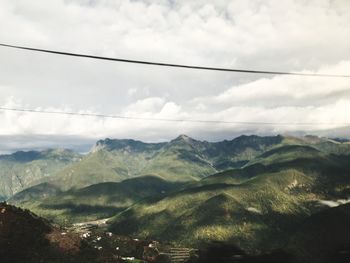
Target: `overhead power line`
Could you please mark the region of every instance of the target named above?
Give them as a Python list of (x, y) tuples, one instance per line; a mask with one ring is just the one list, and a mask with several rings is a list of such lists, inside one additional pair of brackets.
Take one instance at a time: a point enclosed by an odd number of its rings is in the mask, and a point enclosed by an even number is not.
[(83, 116), (88, 117), (111, 118), (115, 119), (136, 120), (158, 121), (167, 122), (185, 122), (196, 123), (219, 124), (227, 124), (250, 125), (262, 125), (285, 126), (307, 126), (330, 125), (350, 125), (350, 123), (320, 122), (258, 122), (236, 121), (210, 120), (196, 119), (176, 119), (160, 118), (138, 117), (131, 116), (113, 115), (86, 113), (72, 112), (54, 111), (42, 110), (28, 109), (16, 108), (0, 107), (0, 111), (7, 111), (22, 112), (44, 114), (55, 114), (64, 115)]
[(181, 64), (177, 64), (157, 62), (137, 60), (124, 59), (120, 58), (115, 58), (99, 56), (77, 53), (66, 52), (54, 50), (45, 49), (41, 49), (29, 47), (13, 45), (0, 43), (0, 46), (5, 47), (26, 50), (30, 51), (41, 52), (58, 55), (87, 58), (92, 59), (112, 61), (117, 62), (139, 64), (156, 66), (169, 67), (180, 68), (202, 70), (218, 71), (227, 72), (233, 72), (244, 73), (259, 74), (282, 75), (302, 76), (319, 77), (342, 78), (350, 78), (350, 75), (323, 74), (303, 73), (292, 72), (272, 71), (253, 70), (247, 69), (234, 69), (230, 68), (210, 67), (190, 65)]

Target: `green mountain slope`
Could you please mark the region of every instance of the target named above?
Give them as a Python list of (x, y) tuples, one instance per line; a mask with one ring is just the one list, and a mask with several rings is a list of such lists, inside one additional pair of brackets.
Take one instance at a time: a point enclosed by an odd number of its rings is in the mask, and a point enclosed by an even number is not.
[(41, 183), (16, 194), (10, 201), (16, 204), (32, 210), (40, 215), (65, 224), (113, 217), (110, 220), (110, 229), (119, 234), (124, 234), (142, 238), (152, 238), (189, 246), (198, 246), (204, 242), (217, 241), (232, 242), (249, 252), (258, 252), (287, 246), (289, 239), (306, 218), (327, 208), (320, 200), (346, 199), (350, 194), (350, 144), (311, 136), (299, 138), (287, 136), (260, 137), (256, 136), (242, 136), (230, 141), (212, 143), (196, 140), (183, 135), (169, 142), (150, 144), (132, 140), (103, 140), (96, 143), (91, 152), (79, 161), (64, 167), (53, 176), (41, 179)]
[(54, 149), (56, 150), (47, 150), (39, 152), (38, 151), (18, 152), (8, 155), (0, 155), (0, 196), (6, 198), (30, 186), (37, 184), (40, 180), (49, 178), (50, 177), (63, 168), (80, 160), (81, 156), (69, 150)]
[[(57, 150), (45, 153), (33, 152), (23, 153), (19, 152), (14, 156), (7, 156), (0, 160), (0, 167), (3, 167), (0, 195), (9, 196), (31, 185), (42, 183), (48, 183), (64, 190), (83, 187), (102, 182), (118, 182), (130, 178), (147, 175), (156, 175), (171, 181), (197, 181), (212, 174), (234, 168), (238, 168), (260, 162), (256, 158), (268, 151), (283, 146), (289, 145), (295, 149), (291, 156), (302, 150), (308, 150), (304, 146), (309, 146), (309, 152), (316, 149), (325, 154), (350, 154), (350, 144), (342, 143), (332, 140), (310, 136), (300, 138), (287, 136), (273, 136), (261, 137), (253, 135), (249, 136), (241, 136), (229, 141), (213, 142), (199, 141), (184, 135), (182, 135), (169, 142), (159, 143), (148, 143), (132, 140), (115, 140), (107, 139), (98, 141), (87, 156), (78, 157), (71, 152), (63, 151), (60, 156)], [(276, 152), (274, 156), (279, 156), (280, 152)], [(82, 158), (79, 162), (73, 161)], [(277, 160), (271, 159), (272, 162)], [(263, 156), (261, 158), (268, 159)]]
[(83, 158), (81, 162), (76, 163), (58, 172), (55, 177), (50, 178), (49, 182), (58, 186), (65, 190), (75, 187), (78, 188), (102, 182), (118, 182), (129, 178), (146, 175), (156, 175), (171, 181), (189, 181), (198, 180), (211, 174), (230, 168), (240, 167), (267, 150), (279, 145), (284, 141), (282, 136), (263, 137), (255, 136), (242, 136), (232, 140), (214, 143), (196, 140), (184, 135), (182, 135), (177, 138), (169, 142), (163, 143), (144, 143), (139, 141), (129, 140), (113, 140), (109, 139), (98, 141), (89, 154)]
[(21, 192), (17, 193), (8, 200), (12, 202), (12, 203), (16, 203), (17, 205), (21, 204), (25, 204), (27, 202), (31, 203), (37, 201), (42, 200), (49, 197), (57, 195), (62, 192), (59, 188), (55, 186), (48, 183), (42, 183), (37, 185), (33, 186), (21, 191)]
[(33, 187), (19, 193), (12, 197), (9, 201), (13, 204), (29, 209), (42, 216), (53, 220), (60, 223), (67, 223), (89, 221), (110, 217), (123, 210), (131, 206), (135, 203), (145, 198), (156, 196), (161, 196), (180, 187), (180, 184), (169, 182), (164, 180), (159, 177), (151, 176), (143, 176), (122, 181), (118, 183), (112, 182), (101, 183), (89, 186), (84, 188), (62, 192), (57, 190), (57, 187), (50, 185)]
[(144, 237), (151, 237), (163, 240), (172, 241), (186, 245), (197, 245), (205, 241), (216, 240), (234, 242), (246, 250), (251, 251), (258, 249), (271, 249), (279, 247), (288, 242), (288, 235), (294, 230), (294, 226), (316, 211), (320, 209), (316, 204), (319, 199), (334, 199), (346, 196), (349, 190), (350, 182), (350, 161), (348, 156), (339, 156), (331, 154), (327, 154), (309, 146), (293, 146), (287, 145), (266, 152), (244, 167), (210, 176), (196, 183), (192, 183), (189, 188), (168, 195), (158, 200), (141, 202), (114, 217), (111, 221), (111, 229), (116, 232)]
[[(284, 248), (305, 262), (310, 262), (322, 248), (328, 246), (327, 255), (340, 252), (342, 248), (331, 246), (331, 239), (340, 246), (347, 242), (346, 237), (337, 238), (331, 235), (332, 231), (340, 236), (342, 228), (346, 234), (347, 207), (328, 209), (330, 205), (346, 199), (350, 196), (350, 143), (311, 136), (300, 137), (282, 136), (261, 137), (257, 136), (242, 136), (233, 140), (213, 143), (195, 140), (182, 135), (172, 141), (163, 143), (147, 143), (131, 140), (99, 140), (91, 151), (79, 161), (71, 163), (56, 171), (55, 175), (37, 179), (36, 184), (13, 196), (11, 202), (22, 207), (30, 209), (42, 216), (64, 224), (109, 218), (110, 230), (119, 234), (131, 235), (136, 238), (149, 238), (174, 243), (178, 245), (199, 247), (204, 243), (215, 241), (234, 243), (249, 253), (255, 253), (280, 248)], [(35, 162), (38, 157), (19, 154), (16, 158), (25, 164)], [(311, 248), (314, 241), (316, 246), (315, 251)], [(327, 228), (324, 235), (321, 230)], [(332, 224), (339, 225), (332, 229)]]
[[(255, 158), (268, 151), (283, 146), (289, 145), (295, 148), (292, 155), (301, 150), (300, 146), (311, 146), (324, 154), (345, 155), (350, 155), (350, 144), (313, 136), (300, 137), (282, 136), (272, 136), (262, 137), (253, 135), (249, 136), (241, 136), (234, 139), (217, 142), (198, 141), (185, 135), (181, 135), (170, 142), (156, 143), (148, 143), (132, 140), (115, 140), (107, 139), (98, 141), (87, 156), (82, 156), (67, 150), (49, 150), (41, 152), (18, 152), (11, 155), (0, 156), (0, 197), (8, 197), (19, 191), (35, 184), (44, 183), (55, 185), (63, 190), (74, 188), (79, 188), (102, 182), (118, 182), (130, 178), (147, 175), (156, 175), (171, 181), (197, 181), (209, 175), (234, 168), (238, 168), (260, 162)], [(275, 156), (281, 154), (276, 152)]]

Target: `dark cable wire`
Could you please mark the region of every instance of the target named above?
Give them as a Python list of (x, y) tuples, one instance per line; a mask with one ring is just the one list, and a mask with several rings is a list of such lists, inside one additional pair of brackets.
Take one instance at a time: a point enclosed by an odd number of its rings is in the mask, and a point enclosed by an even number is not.
[(322, 77), (341, 78), (350, 78), (350, 75), (343, 75), (323, 74), (303, 73), (289, 72), (267, 71), (254, 70), (236, 69), (224, 68), (212, 67), (196, 66), (192, 65), (176, 64), (155, 62), (147, 61), (135, 60), (116, 58), (97, 56), (83, 54), (58, 51), (45, 49), (41, 49), (28, 47), (5, 44), (0, 44), (0, 46), (4, 47), (13, 48), (32, 51), (48, 53), (52, 54), (69, 56), (86, 58), (102, 60), (121, 62), (126, 63), (130, 63), (156, 66), (171, 67), (191, 69), (204, 70), (218, 71), (229, 72), (248, 73), (257, 74), (284, 75), (301, 76)]
[(312, 123), (302, 122), (285, 122), (281, 123), (275, 122), (257, 122), (235, 121), (208, 120), (192, 119), (176, 119), (158, 118), (138, 117), (115, 115), (98, 114), (90, 113), (68, 112), (39, 110), (14, 108), (0, 107), (0, 110), (4, 111), (27, 112), (32, 113), (51, 114), (70, 115), (91, 117), (110, 118), (118, 119), (135, 120), (159, 121), (170, 122), (186, 122), (197, 123), (228, 124), (251, 125), (269, 125), (292, 126), (302, 126), (325, 125), (350, 125), (350, 123), (329, 123), (323, 122), (325, 123), (317, 122)]

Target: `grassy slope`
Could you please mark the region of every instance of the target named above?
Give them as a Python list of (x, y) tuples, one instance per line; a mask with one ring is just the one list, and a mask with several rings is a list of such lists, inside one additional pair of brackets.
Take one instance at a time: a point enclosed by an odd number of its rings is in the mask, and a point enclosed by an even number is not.
[[(123, 210), (144, 198), (152, 196), (162, 195), (179, 187), (179, 184), (165, 181), (159, 177), (151, 176), (145, 176), (126, 180), (122, 182), (118, 183), (109, 182), (96, 184), (91, 186), (80, 189), (53, 193), (56, 187), (51, 185), (47, 187), (44, 195), (40, 195), (41, 191), (37, 191), (36, 199), (33, 195), (33, 191), (22, 192), (14, 196), (9, 202), (31, 210), (40, 215), (53, 220), (62, 224), (76, 222), (90, 221), (98, 219), (110, 217)], [(51, 189), (52, 195), (48, 195), (47, 189)]]
[(51, 183), (61, 187), (63, 189), (69, 189), (73, 187), (79, 188), (85, 186), (103, 182), (120, 181), (129, 178), (129, 172), (118, 155), (115, 155), (110, 152), (103, 150), (96, 152), (88, 155), (78, 163), (71, 165), (60, 171), (53, 177), (48, 181)]
[[(209, 165), (197, 164), (195, 160), (187, 159), (182, 156), (179, 151), (186, 151), (186, 149), (180, 149), (175, 145), (170, 144), (166, 147), (154, 147), (148, 148), (146, 144), (136, 147), (130, 147), (130, 143), (114, 146), (102, 147), (92, 152), (80, 162), (69, 167), (59, 172), (56, 176), (52, 178), (52, 183), (58, 185), (64, 189), (68, 189), (72, 187), (78, 188), (102, 182), (117, 182), (134, 177), (152, 174), (160, 176), (171, 181), (187, 181), (196, 179), (199, 176), (207, 175), (216, 171)], [(188, 156), (192, 157), (190, 152)]]
[[(265, 240), (274, 236), (277, 244), (279, 243), (279, 227), (286, 227), (282, 225), (299, 215), (307, 215), (309, 211), (300, 207), (309, 197), (307, 193), (301, 193), (297, 195), (291, 196), (288, 190), (280, 189), (281, 184), (286, 187), (291, 184), (296, 177), (299, 181), (306, 180), (303, 175), (290, 170), (282, 173), (270, 174), (262, 177), (239, 185), (213, 184), (190, 189), (167, 197), (157, 202), (137, 204), (113, 219), (112, 229), (117, 232), (144, 237), (148, 236), (177, 242), (187, 245), (197, 245), (201, 242), (211, 240), (234, 241), (246, 249), (253, 250), (257, 247), (262, 247)], [(274, 182), (274, 178), (278, 178), (278, 182)]]
[(115, 217), (111, 222), (113, 231), (137, 235), (141, 237), (149, 236), (166, 240), (170, 240), (189, 245), (197, 244), (206, 240), (233, 240), (246, 250), (265, 249), (277, 247), (287, 242), (286, 235), (297, 222), (310, 215), (314, 210), (312, 203), (317, 199), (343, 196), (347, 194), (347, 188), (350, 184), (350, 176), (349, 159), (328, 154), (306, 146), (289, 147), (285, 146), (279, 149), (271, 151), (258, 158), (251, 166), (226, 172), (206, 178), (196, 184), (192, 184), (192, 188), (168, 195), (163, 199), (150, 202), (139, 203)]

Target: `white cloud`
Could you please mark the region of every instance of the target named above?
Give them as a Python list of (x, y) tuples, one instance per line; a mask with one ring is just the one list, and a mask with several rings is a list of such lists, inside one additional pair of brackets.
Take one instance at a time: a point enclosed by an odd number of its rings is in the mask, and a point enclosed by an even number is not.
[(138, 114), (143, 114), (154, 113), (159, 112), (159, 111), (163, 106), (165, 104), (165, 100), (163, 98), (155, 97), (149, 97), (144, 99), (136, 101), (137, 102), (133, 103), (126, 108), (126, 113), (133, 114), (131, 115)]
[(130, 89), (129, 89), (127, 93), (128, 93), (129, 96), (132, 96), (136, 94), (137, 92), (137, 88), (132, 88)]
[[(307, 77), (285, 76), (277, 76), (272, 78), (263, 78), (244, 84), (234, 86), (215, 96), (210, 96), (201, 98), (197, 98), (192, 101), (195, 103), (237, 105), (247, 106), (248, 105), (265, 105), (265, 107), (290, 106), (314, 106), (327, 104), (331, 102), (335, 102), (341, 99), (350, 99), (350, 81), (346, 78), (329, 78)], [(350, 61), (343, 61), (338, 64), (333, 66), (328, 66), (315, 72), (302, 72), (305, 73), (318, 73), (327, 72), (331, 74), (335, 72), (346, 75), (350, 70)]]
[[(350, 74), (350, 2), (346, 0), (279, 1), (269, 0), (206, 1), (202, 0), (179, 1), (161, 0), (152, 1), (104, 0), (97, 1), (60, 0), (28, 2), (24, 0), (1, 0), (0, 5), (0, 39), (4, 42), (47, 48), (126, 58), (225, 67), (338, 74)], [(101, 113), (156, 118), (225, 120), (229, 121), (300, 122), (349, 122), (348, 115), (350, 102), (349, 79), (342, 79), (253, 75), (172, 69), (113, 63), (55, 56), (0, 48), (0, 105), (33, 108)], [(196, 137), (215, 140), (233, 136), (243, 132), (267, 134), (271, 133), (303, 131), (307, 132), (331, 129), (335, 125), (305, 126), (265, 126), (209, 125), (194, 123), (135, 121), (7, 112), (0, 112), (0, 134), (4, 136), (13, 135), (79, 136), (83, 138), (122, 137), (156, 140), (168, 139), (180, 133), (187, 133)]]

